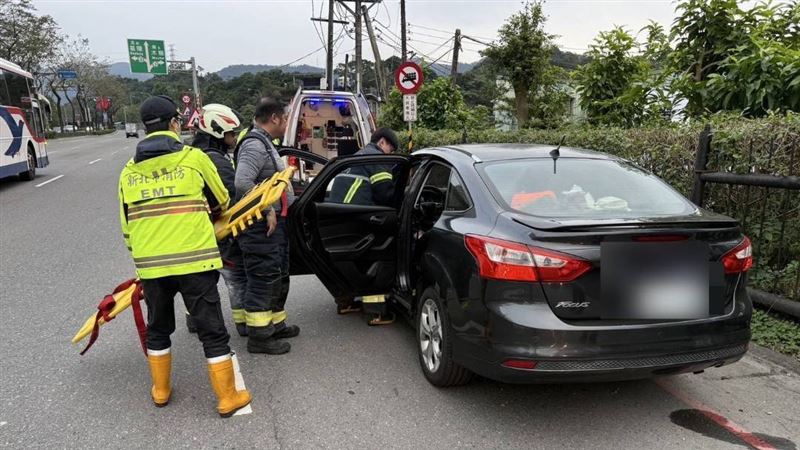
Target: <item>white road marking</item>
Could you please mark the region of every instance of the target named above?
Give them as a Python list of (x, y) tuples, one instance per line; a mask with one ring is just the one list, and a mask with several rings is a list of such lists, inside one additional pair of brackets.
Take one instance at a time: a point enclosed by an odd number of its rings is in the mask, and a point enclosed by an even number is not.
[(59, 175), (46, 181), (36, 185), (35, 187), (40, 187), (57, 180), (63, 177), (65, 175), (61, 174), (63, 175)]
[(91, 165), (97, 162), (102, 160), (102, 158), (99, 158), (95, 160), (89, 162), (88, 164)]
[[(232, 358), (234, 373), (235, 386), (236, 390), (242, 390), (246, 389), (242, 375), (240, 369), (237, 356), (233, 353)], [(253, 412), (251, 403), (243, 408), (235, 412), (233, 416), (245, 415), (250, 414)]]
[(111, 153), (110, 156), (112, 156), (118, 152), (119, 151), (115, 151)]

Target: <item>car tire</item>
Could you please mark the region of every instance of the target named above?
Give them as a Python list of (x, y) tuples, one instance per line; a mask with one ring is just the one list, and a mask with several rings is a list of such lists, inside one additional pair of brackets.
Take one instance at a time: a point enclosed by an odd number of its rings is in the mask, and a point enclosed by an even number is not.
[(419, 298), (415, 321), (417, 334), (418, 352), (418, 357), (422, 371), (427, 380), (435, 386), (442, 387), (458, 386), (466, 384), (472, 379), (473, 373), (456, 363), (452, 359), (453, 347), (452, 338), (453, 332), (450, 326), (448, 313), (444, 303), (434, 288), (426, 288)]
[(19, 178), (24, 181), (30, 181), (35, 178), (36, 170), (36, 160), (35, 153), (32, 147), (29, 146), (27, 152), (27, 163), (28, 167), (27, 171), (23, 172), (19, 174)]

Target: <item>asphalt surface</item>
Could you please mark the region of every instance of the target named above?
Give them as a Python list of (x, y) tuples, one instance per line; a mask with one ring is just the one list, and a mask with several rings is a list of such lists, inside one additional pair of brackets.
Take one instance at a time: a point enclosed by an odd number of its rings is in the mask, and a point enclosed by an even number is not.
[[(413, 330), (403, 323), (377, 328), (367, 327), (358, 316), (337, 317), (331, 297), (315, 277), (294, 277), (289, 301), (290, 321), (303, 329), (289, 354), (280, 356), (248, 355), (244, 339), (232, 336), (231, 345), (239, 354), (244, 379), (253, 396), (252, 413), (223, 420), (217, 416), (200, 343), (179, 323), (173, 338), (173, 398), (167, 408), (154, 408), (149, 397), (149, 372), (138, 342), (130, 312), (103, 328), (96, 346), (82, 358), (69, 340), (105, 293), (135, 273), (119, 232), (116, 185), (120, 170), (138, 141), (117, 133), (106, 136), (55, 140), (49, 144), (51, 166), (39, 170), (34, 182), (0, 179), (0, 345), (2, 361), (0, 381), (0, 446), (11, 448), (399, 448), (602, 448), (693, 449), (764, 448), (795, 449), (800, 442), (800, 375), (750, 354), (736, 364), (700, 374), (624, 383), (517, 386), (479, 379), (465, 387), (438, 390), (427, 383), (419, 370)], [(227, 296), (221, 288), (227, 319)]]

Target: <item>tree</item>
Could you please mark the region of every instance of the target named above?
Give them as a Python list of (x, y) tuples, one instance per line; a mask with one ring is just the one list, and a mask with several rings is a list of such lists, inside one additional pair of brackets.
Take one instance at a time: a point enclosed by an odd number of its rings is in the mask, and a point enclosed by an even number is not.
[(511, 16), (499, 31), (500, 38), (499, 42), (483, 51), (483, 55), (489, 58), (500, 74), (505, 76), (514, 89), (516, 118), (520, 126), (525, 126), (528, 122), (530, 110), (529, 102), (533, 93), (542, 85), (546, 77), (554, 47), (552, 41), (554, 36), (546, 33), (543, 28), (546, 21), (543, 11), (541, 1), (527, 2), (521, 11)]
[(666, 92), (666, 82), (659, 67), (664, 61), (668, 46), (663, 29), (652, 24), (643, 30), (648, 32), (647, 44), (642, 49), (633, 36), (621, 27), (617, 27), (609, 31), (601, 32), (590, 47), (590, 62), (576, 70), (573, 76), (577, 82), (582, 106), (590, 123), (628, 127), (638, 125), (646, 121), (661, 118), (665, 112), (671, 112), (671, 101)]
[(749, 116), (760, 116), (772, 111), (800, 111), (800, 15), (800, 2), (796, 0), (778, 4), (760, 3), (747, 10), (742, 9), (735, 0), (685, 0), (676, 7), (680, 14), (673, 24), (671, 35), (676, 44), (671, 59), (672, 70), (679, 74), (673, 83), (675, 95), (686, 100), (687, 115), (696, 116), (723, 111), (737, 111)]
[(491, 109), (499, 95), (496, 80), (496, 71), (486, 58), (476, 63), (471, 70), (458, 76), (457, 83), (461, 90), (465, 101), (468, 106), (476, 106), (481, 105)]
[[(489, 125), (489, 109), (484, 106), (469, 108), (464, 101), (461, 91), (457, 86), (453, 86), (448, 77), (441, 77), (430, 81), (426, 81), (417, 95), (418, 113), (418, 119), (416, 125), (431, 129), (443, 129), (484, 128)], [(403, 104), (402, 95), (396, 88), (391, 91), (388, 101), (381, 110), (380, 121), (381, 125), (396, 129), (402, 129), (406, 126), (403, 120)]]
[(721, 64), (730, 50), (736, 48), (747, 36), (750, 25), (745, 14), (739, 7), (736, 0), (684, 0), (676, 8), (678, 16), (672, 26), (671, 36), (676, 46), (671, 58), (671, 67), (678, 74), (673, 84), (674, 91), (687, 102), (686, 109), (688, 114), (692, 116), (702, 115), (709, 111), (707, 100), (705, 85), (711, 75), (719, 72)]
[(58, 27), (53, 18), (48, 15), (38, 16), (31, 0), (5, 0), (0, 3), (0, 57), (11, 61), (19, 65), (24, 69), (33, 72), (39, 69), (43, 61), (52, 56), (59, 41)]

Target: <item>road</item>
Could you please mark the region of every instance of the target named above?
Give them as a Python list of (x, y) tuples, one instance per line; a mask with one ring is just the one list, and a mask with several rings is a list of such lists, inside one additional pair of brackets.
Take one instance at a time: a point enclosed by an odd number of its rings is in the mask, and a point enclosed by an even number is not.
[[(413, 330), (404, 323), (371, 329), (356, 316), (336, 316), (331, 296), (314, 277), (294, 277), (289, 303), (290, 320), (302, 329), (289, 354), (280, 356), (249, 355), (243, 338), (233, 336), (230, 343), (239, 356), (245, 381), (253, 396), (252, 413), (223, 420), (217, 416), (200, 345), (179, 323), (173, 338), (173, 399), (167, 408), (155, 409), (149, 399), (149, 374), (129, 312), (103, 329), (95, 347), (82, 358), (69, 340), (105, 293), (135, 272), (122, 240), (118, 223), (116, 184), (120, 169), (133, 152), (137, 141), (117, 133), (106, 136), (55, 140), (49, 145), (51, 166), (40, 170), (32, 183), (0, 179), (0, 348), (3, 361), (0, 385), (0, 446), (11, 448), (174, 448), (182, 447), (247, 448), (603, 448), (693, 449), (764, 448), (795, 449), (800, 442), (800, 375), (752, 354), (736, 364), (701, 374), (623, 383), (517, 386), (479, 380), (461, 388), (437, 389), (427, 383), (418, 368)], [(221, 289), (227, 317), (227, 298)]]

